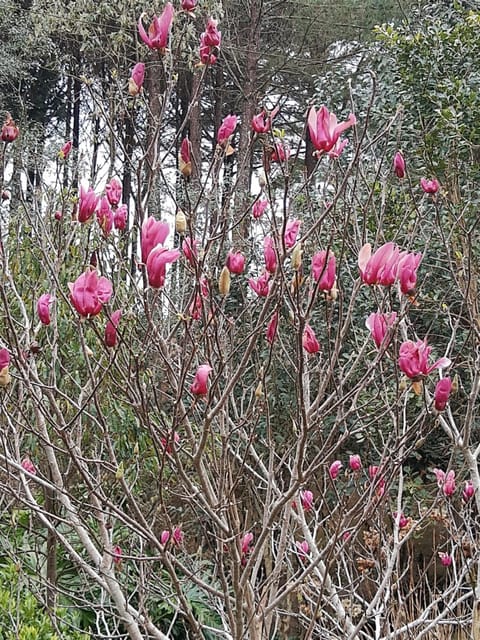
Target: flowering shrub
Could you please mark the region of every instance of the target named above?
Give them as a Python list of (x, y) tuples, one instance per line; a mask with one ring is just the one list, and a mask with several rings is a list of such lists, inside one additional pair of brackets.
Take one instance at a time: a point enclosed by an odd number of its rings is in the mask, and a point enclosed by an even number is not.
[[(131, 162), (133, 187), (97, 172), (88, 188), (71, 174), (68, 196), (60, 179), (32, 199), (2, 205), (9, 214), (2, 242), (0, 369), (2, 435), (0, 484), (5, 497), (2, 525), (7, 527), (19, 502), (36, 519), (24, 543), (36, 549), (43, 542), (78, 574), (79, 594), (88, 593), (92, 613), (110, 636), (169, 638), (170, 626), (178, 618), (188, 636), (264, 639), (281, 627), (310, 629), (312, 637), (362, 639), (420, 634), (440, 624), (470, 624), (477, 597), (467, 578), (478, 561), (475, 520), (480, 503), (476, 410), (478, 397), (476, 257), (470, 227), (440, 189), (423, 191), (408, 152), (387, 156), (394, 140), (377, 147), (386, 171), (373, 169), (367, 119), (325, 106), (307, 109), (308, 146), (292, 131), (272, 132), (272, 120), (282, 112), (258, 108), (246, 125), (255, 160), (264, 168), (259, 194), (245, 193), (243, 208), (235, 201), (229, 166), (241, 167), (241, 118), (229, 114), (211, 135), (211, 156), (188, 138), (185, 121), (174, 133), (153, 98), (148, 68), (139, 63), (125, 74), (122, 98), (126, 113), (139, 109), (147, 128), (134, 127), (131, 153), (112, 156), (110, 168)], [(160, 64), (166, 78), (176, 78), (172, 49), (177, 21), (191, 19), (195, 3), (184, 2), (181, 16), (168, 2), (159, 17), (139, 17), (138, 30), (149, 62)], [(217, 21), (211, 18), (200, 38), (199, 86), (222, 50)], [(426, 440), (442, 433), (450, 459), (442, 464), (421, 460)], [(313, 153), (316, 169), (307, 179), (295, 167)], [(8, 154), (21, 138), (8, 128), (1, 153)], [(49, 564), (48, 588), (60, 593), (63, 587)], [(87, 85), (93, 106), (103, 106), (94, 86)], [(173, 87), (165, 85), (161, 101), (174, 101)], [(399, 191), (415, 216), (397, 204)], [(161, 617), (161, 602), (172, 612), (169, 621)], [(106, 117), (104, 125), (114, 135), (116, 126)], [(412, 619), (404, 621), (400, 601)], [(423, 543), (430, 551), (414, 552)]]

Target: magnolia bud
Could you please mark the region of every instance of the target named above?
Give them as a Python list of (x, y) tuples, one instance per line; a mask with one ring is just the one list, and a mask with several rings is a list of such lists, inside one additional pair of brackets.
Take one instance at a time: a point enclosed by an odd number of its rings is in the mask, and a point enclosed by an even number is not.
[(179, 169), (181, 173), (185, 178), (189, 178), (191, 176), (192, 172), (192, 161), (186, 162), (180, 157), (179, 158)]
[(327, 301), (336, 301), (338, 297), (338, 289), (336, 283), (336, 279), (335, 282), (331, 290), (327, 292), (326, 293), (326, 297)]
[(291, 291), (292, 295), (295, 295), (296, 291), (304, 284), (306, 278), (300, 274), (302, 273), (298, 271), (293, 275), (291, 283)]
[(9, 369), (8, 365), (4, 367), (4, 368), (0, 370), (0, 387), (4, 387), (8, 385), (11, 381), (11, 377), (9, 373)]
[(227, 296), (230, 290), (230, 285), (231, 281), (229, 269), (225, 265), (222, 270), (219, 278), (218, 285), (219, 291), (222, 296)]
[(182, 235), (185, 234), (187, 226), (187, 220), (185, 215), (183, 211), (179, 210), (176, 215), (175, 220), (175, 228), (176, 232)]
[(418, 396), (422, 394), (423, 385), (421, 380), (416, 380), (412, 382), (412, 388), (415, 394)]
[(262, 397), (264, 395), (263, 392), (263, 385), (262, 381), (260, 381), (257, 386), (255, 390), (255, 396), (257, 399)]
[(458, 393), (460, 381), (458, 374), (455, 374), (452, 381), (451, 393), (454, 394)]
[(292, 252), (291, 259), (291, 265), (293, 270), (297, 271), (301, 268), (302, 262), (302, 246), (301, 242), (298, 242), (295, 246)]

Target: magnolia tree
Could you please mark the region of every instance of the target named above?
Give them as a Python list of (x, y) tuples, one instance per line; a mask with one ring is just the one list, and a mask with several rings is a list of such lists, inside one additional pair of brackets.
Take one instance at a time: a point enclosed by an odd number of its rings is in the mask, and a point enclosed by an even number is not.
[[(70, 143), (60, 148), (56, 173), (45, 172), (44, 189), (28, 200), (2, 193), (0, 358), (2, 554), (25, 573), (54, 620), (58, 605), (74, 606), (85, 614), (80, 625), (86, 636), (145, 638), (392, 638), (480, 638), (477, 527), (480, 490), (476, 418), (479, 388), (476, 229), (433, 176), (410, 174), (407, 154), (391, 153), (389, 136), (394, 120), (369, 137), (369, 108), (340, 121), (327, 107), (308, 107), (303, 139), (274, 128), (282, 112), (259, 109), (251, 124), (250, 148), (261, 171), (257, 191), (243, 211), (233, 207), (236, 115), (226, 115), (217, 131), (214, 157), (193, 157), (186, 131), (188, 119), (176, 133), (159, 118), (147, 118), (154, 130), (144, 131), (149, 102), (142, 87), (146, 67), (139, 61), (124, 82), (124, 105), (139, 114), (135, 154), (129, 158), (137, 178), (131, 201), (122, 204), (122, 185), (116, 176), (64, 186), (62, 169), (72, 160)], [(169, 2), (160, 16), (138, 21), (140, 39), (157, 56), (167, 82), (162, 99), (164, 112), (175, 91), (174, 59), (167, 49), (175, 12)], [(9, 114), (1, 131), (4, 180), (19, 163), (22, 135)], [(220, 54), (221, 34), (214, 19), (208, 19), (199, 44), (200, 75), (207, 73)], [(442, 462), (417, 464), (423, 445), (431, 438), (447, 442)], [(157, 178), (165, 196), (165, 210), (151, 210), (144, 176)], [(315, 169), (306, 178), (299, 167), (306, 153), (313, 154)], [(180, 151), (176, 172), (167, 169), (177, 141)], [(183, 11), (192, 11), (197, 3), (184, 0)], [(87, 87), (94, 106), (95, 87)]]

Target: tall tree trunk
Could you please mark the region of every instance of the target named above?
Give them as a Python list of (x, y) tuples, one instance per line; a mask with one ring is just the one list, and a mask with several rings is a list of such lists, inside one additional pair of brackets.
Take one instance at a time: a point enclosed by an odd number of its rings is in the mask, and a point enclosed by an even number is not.
[[(144, 189), (142, 196), (143, 202), (150, 202), (153, 207), (159, 207), (161, 203), (158, 180), (158, 160), (160, 135), (159, 135), (163, 109), (163, 96), (165, 92), (165, 73), (163, 60), (158, 58), (158, 53), (151, 51), (151, 62), (147, 64), (146, 71), (145, 85), (148, 98), (148, 110), (146, 144), (146, 159)], [(145, 211), (140, 213), (145, 217)]]
[(74, 74), (73, 85), (73, 125), (72, 146), (76, 152), (75, 157), (76, 160), (74, 169), (73, 180), (73, 184), (77, 185), (79, 180), (78, 167), (78, 153), (80, 138), (80, 116), (81, 94), (81, 83), (76, 73)]
[[(245, 78), (242, 83), (243, 89), (243, 103), (239, 135), (239, 142), (237, 158), (237, 177), (234, 201), (234, 209), (237, 216), (243, 216), (249, 205), (252, 169), (251, 121), (257, 109), (258, 94), (257, 83), (257, 70), (259, 57), (261, 16), (262, 12), (262, 0), (251, 0), (247, 16), (248, 20), (243, 31), (245, 40), (242, 44), (246, 51), (245, 66)], [(250, 231), (250, 216), (244, 216), (240, 224), (235, 227), (234, 238), (234, 243), (237, 248), (245, 250), (247, 241)]]

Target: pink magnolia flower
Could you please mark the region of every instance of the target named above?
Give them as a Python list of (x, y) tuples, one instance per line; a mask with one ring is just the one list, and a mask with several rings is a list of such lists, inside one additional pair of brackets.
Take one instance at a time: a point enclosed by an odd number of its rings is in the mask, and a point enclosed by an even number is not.
[(147, 259), (146, 266), (148, 281), (151, 287), (158, 289), (164, 286), (166, 275), (166, 265), (175, 262), (181, 255), (179, 249), (167, 249), (160, 245), (158, 245), (150, 251)]
[(368, 472), (370, 480), (376, 484), (375, 489), (376, 493), (379, 498), (383, 496), (385, 492), (385, 479), (379, 475), (380, 468), (375, 465), (369, 465)]
[(182, 0), (181, 2), (181, 6), (184, 11), (190, 12), (194, 10), (197, 4), (198, 0)]
[(438, 553), (442, 566), (447, 567), (451, 566), (453, 562), (453, 559), (451, 555), (447, 553), (443, 552), (438, 552)]
[(110, 234), (113, 227), (113, 214), (108, 200), (105, 196), (101, 199), (99, 208), (97, 210), (97, 218), (99, 225), (103, 231), (104, 235), (107, 236)]
[(431, 365), (427, 364), (431, 350), (426, 340), (410, 341), (403, 342), (400, 347), (398, 364), (402, 372), (410, 379), (415, 379), (419, 377), (428, 375), (433, 370), (439, 368), (443, 369), (449, 366), (451, 362), (448, 358), (444, 357), (439, 359)]
[(343, 465), (342, 465), (341, 461), (337, 460), (330, 465), (329, 470), (329, 474), (331, 479), (334, 480), (338, 477), (340, 471)]
[(200, 40), (199, 55), (201, 64), (206, 65), (212, 65), (216, 63), (217, 57), (214, 52), (216, 49), (206, 44), (207, 37), (205, 33), (201, 33)]
[(201, 295), (204, 299), (208, 299), (210, 296), (210, 284), (208, 278), (204, 276), (201, 276), (199, 280), (200, 290)]
[(370, 480), (374, 480), (376, 477), (378, 473), (379, 469), (379, 467), (375, 465), (370, 465), (368, 468), (368, 473)]
[(3, 125), (1, 129), (0, 136), (1, 141), (8, 143), (15, 141), (19, 134), (19, 129), (11, 116), (11, 114), (7, 112), (5, 118)]
[(204, 44), (209, 47), (214, 47), (219, 48), (221, 43), (221, 32), (218, 31), (217, 26), (217, 21), (210, 17), (207, 23), (206, 30), (202, 35), (204, 36)]
[(190, 390), (195, 395), (206, 395), (208, 392), (208, 377), (212, 369), (209, 364), (204, 364), (199, 366), (196, 373), (192, 384)]
[(192, 172), (191, 149), (191, 144), (188, 136), (185, 136), (180, 146), (179, 154), (178, 158), (179, 168), (180, 173), (186, 178), (190, 177)]
[(464, 502), (468, 502), (473, 497), (475, 493), (475, 489), (473, 484), (472, 482), (468, 480), (469, 481), (465, 481), (465, 486), (462, 495)]
[(445, 497), (451, 497), (454, 493), (456, 488), (455, 477), (455, 470), (450, 470), (446, 475), (443, 483), (442, 490)]
[(217, 141), (220, 146), (225, 146), (231, 136), (234, 132), (237, 126), (238, 119), (236, 115), (229, 115), (224, 118), (220, 127), (217, 133)]
[(53, 297), (49, 293), (45, 293), (40, 296), (37, 302), (37, 313), (41, 322), (46, 325), (49, 325), (51, 321), (50, 314), (50, 307), (53, 302)]
[(354, 472), (358, 471), (362, 468), (362, 464), (360, 456), (358, 454), (354, 454), (349, 456), (349, 468)]
[(170, 531), (166, 530), (164, 530), (161, 532), (160, 541), (162, 545), (166, 545), (168, 542), (170, 538)]
[(270, 273), (274, 273), (276, 269), (277, 265), (277, 261), (276, 254), (274, 246), (274, 240), (269, 236), (264, 237), (264, 254), (265, 266), (266, 270)]
[(400, 179), (405, 177), (405, 172), (406, 168), (405, 161), (403, 155), (400, 151), (397, 151), (394, 157), (393, 164), (393, 168), (396, 175)]
[(188, 135), (184, 137), (180, 146), (180, 157), (185, 164), (190, 163), (191, 161), (191, 144)]
[(110, 205), (117, 206), (120, 202), (122, 194), (122, 185), (118, 178), (113, 177), (106, 187), (106, 196)]
[(268, 206), (268, 201), (264, 199), (262, 200), (261, 201), (260, 199), (255, 201), (252, 208), (252, 214), (255, 219), (259, 219), (263, 214), (267, 208)]
[(445, 480), (446, 475), (444, 471), (440, 469), (436, 468), (434, 469), (433, 470), (433, 474), (434, 472), (437, 481), (437, 485), (440, 489), (442, 487)]
[(112, 285), (108, 279), (103, 276), (99, 277), (96, 270), (88, 270), (81, 274), (74, 283), (69, 283), (69, 287), (71, 295), (71, 301), (74, 307), (80, 315), (86, 317), (98, 315), (101, 311), (103, 305), (111, 298), (112, 292)]
[(423, 256), (421, 253), (413, 253), (403, 252), (399, 257), (397, 265), (397, 277), (400, 283), (401, 292), (406, 295), (411, 294), (415, 289), (417, 278), (417, 273), (416, 273)]
[(72, 141), (69, 140), (64, 144), (58, 153), (59, 158), (63, 160), (66, 160), (71, 151), (72, 145)]
[[(366, 321), (366, 326), (370, 331), (375, 343), (378, 349), (382, 345), (388, 333), (390, 327), (391, 327), (395, 324), (397, 316), (396, 312), (385, 314), (379, 312), (370, 314)], [(388, 340), (391, 341), (391, 335)]]
[(296, 544), (297, 551), (299, 556), (304, 560), (305, 560), (310, 552), (310, 548), (308, 542), (304, 540), (305, 541), (296, 541), (295, 546)]
[(318, 284), (318, 289), (325, 291), (330, 291), (333, 287), (335, 283), (336, 269), (336, 262), (334, 254), (330, 251), (322, 250), (314, 255), (312, 259), (312, 277)]
[(167, 437), (162, 437), (160, 441), (163, 450), (168, 454), (172, 454), (174, 449), (175, 445), (179, 444), (180, 440), (179, 434), (175, 431), (173, 434), (169, 433)]
[(139, 61), (133, 68), (128, 83), (128, 91), (130, 96), (134, 97), (138, 95), (141, 91), (144, 83), (145, 73), (145, 64)]
[(24, 470), (33, 475), (36, 475), (37, 471), (35, 466), (28, 456), (21, 461), (21, 465)]
[(430, 194), (434, 194), (438, 191), (440, 186), (439, 183), (436, 179), (429, 180), (424, 178), (423, 177), (420, 181), (421, 187), (425, 193)]
[(305, 490), (300, 492), (300, 497), (302, 506), (304, 511), (307, 512), (311, 511), (313, 508), (314, 497), (312, 492), (309, 490)]
[(62, 211), (58, 210), (57, 210), (54, 215), (55, 220), (60, 221), (63, 217), (63, 215)]
[(92, 216), (98, 204), (99, 198), (91, 187), (87, 188), (81, 183), (79, 194), (78, 217), (79, 222), (83, 223), (89, 220)]
[(293, 247), (295, 245), (298, 233), (301, 225), (301, 221), (297, 219), (288, 220), (286, 226), (284, 236), (284, 242), (286, 247), (289, 248)]
[(273, 343), (276, 337), (277, 333), (279, 317), (279, 313), (277, 309), (272, 316), (268, 324), (266, 332), (266, 337), (267, 341), (271, 344)]
[(184, 237), (182, 244), (182, 251), (185, 257), (192, 266), (195, 266), (198, 250), (199, 245), (199, 241), (195, 239), (193, 240), (189, 237)]
[(120, 565), (122, 561), (122, 550), (120, 546), (118, 545), (114, 545), (112, 549), (113, 560), (113, 564)]
[(400, 530), (405, 528), (409, 525), (410, 521), (410, 518), (407, 518), (401, 511), (400, 513), (394, 512), (393, 515), (394, 519), (398, 522), (398, 526)]
[(203, 304), (202, 298), (200, 295), (196, 294), (193, 301), (189, 307), (188, 312), (189, 316), (194, 320), (199, 320), (202, 314)]
[(229, 252), (227, 256), (226, 265), (228, 269), (231, 274), (239, 274), (243, 273), (245, 266), (245, 256), (240, 252), (233, 253)]
[(452, 387), (452, 381), (449, 377), (445, 377), (437, 382), (434, 393), (434, 406), (437, 411), (444, 411), (449, 398)]
[(264, 110), (259, 114), (253, 117), (251, 123), (253, 131), (259, 134), (263, 134), (268, 133), (271, 129), (273, 119), (279, 111), (279, 107), (277, 107), (268, 115), (266, 111)]
[(447, 497), (451, 497), (455, 491), (456, 486), (455, 483), (455, 471), (451, 470), (447, 473), (440, 469), (436, 468), (432, 471), (434, 472), (436, 478), (438, 487), (442, 489), (443, 494)]
[(141, 246), (142, 262), (146, 264), (149, 255), (153, 248), (164, 243), (169, 233), (169, 225), (165, 222), (157, 221), (152, 215), (142, 224), (141, 235)]
[(256, 292), (258, 296), (263, 297), (267, 297), (269, 292), (269, 283), (270, 273), (267, 271), (260, 276), (256, 279), (252, 278), (249, 279), (249, 285), (251, 289)]
[(0, 348), (0, 372), (2, 372), (5, 368), (9, 366), (10, 360), (10, 356), (9, 352), (6, 348), (2, 348), (1, 350)]
[(119, 324), (122, 314), (122, 310), (115, 310), (112, 314), (106, 325), (104, 339), (105, 345), (108, 347), (113, 347), (116, 345), (117, 337), (117, 328)]
[(126, 229), (127, 223), (127, 217), (128, 213), (126, 204), (123, 204), (114, 212), (113, 217), (113, 222), (115, 229), (122, 230)]
[(172, 533), (172, 540), (175, 545), (179, 546), (182, 544), (183, 540), (183, 533), (180, 527), (175, 527)]
[(392, 285), (395, 281), (397, 273), (397, 266), (400, 253), (399, 249), (392, 241), (378, 248), (376, 252), (372, 255), (371, 250), (371, 245), (368, 243), (364, 245), (360, 251), (358, 258), (358, 264), (361, 276), (363, 282), (370, 285), (379, 284), (386, 286)]
[(281, 142), (276, 142), (271, 153), (271, 162), (284, 162), (288, 160), (290, 156), (290, 150), (289, 146), (285, 143)]
[(252, 550), (251, 544), (253, 541), (254, 537), (253, 533), (249, 532), (243, 536), (243, 537), (241, 541), (241, 552), (243, 556), (245, 556), (249, 554)]
[(148, 35), (145, 30), (142, 21), (144, 14), (141, 15), (138, 24), (138, 29), (140, 37), (145, 44), (151, 49), (156, 49), (162, 52), (166, 49), (174, 14), (174, 9), (171, 2), (168, 1), (160, 18), (155, 15), (148, 29)]
[(302, 339), (302, 343), (303, 347), (308, 353), (313, 354), (318, 353), (320, 349), (320, 345), (312, 328), (309, 324), (306, 324), (304, 330)]
[(317, 152), (317, 155), (331, 151), (337, 143), (343, 131), (356, 124), (356, 118), (354, 114), (350, 114), (348, 120), (339, 124), (336, 115), (329, 112), (326, 106), (322, 106), (317, 113), (312, 105), (308, 115), (308, 127), (311, 141)]

